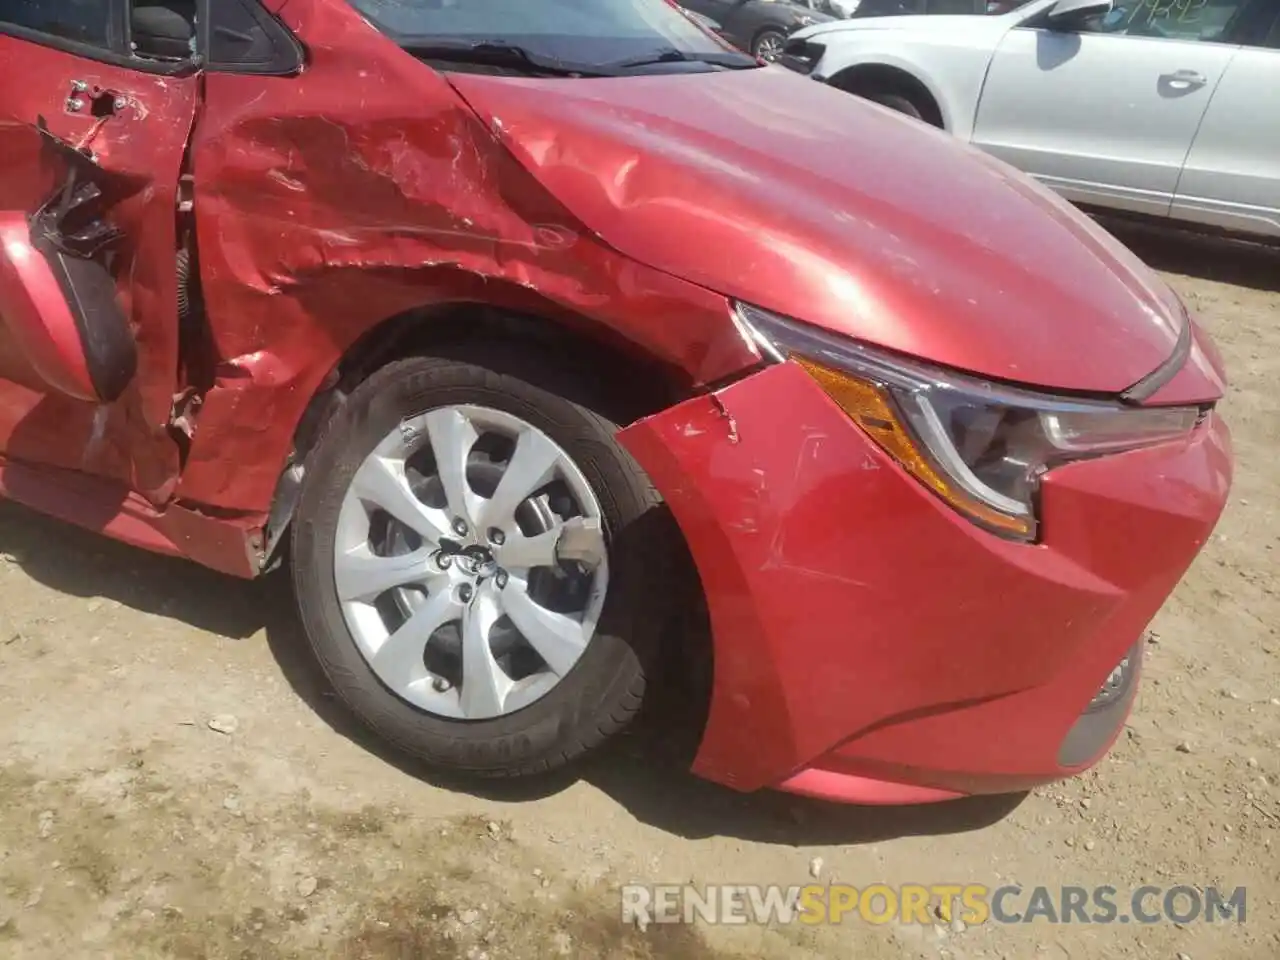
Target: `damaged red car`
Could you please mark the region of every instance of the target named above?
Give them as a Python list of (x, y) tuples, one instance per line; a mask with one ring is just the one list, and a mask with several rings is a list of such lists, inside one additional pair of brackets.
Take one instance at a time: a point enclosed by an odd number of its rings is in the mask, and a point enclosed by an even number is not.
[(1220, 358), (1172, 290), (1105, 232), (1020, 174), (913, 121), (735, 52), (663, 0), (4, 0), (0, 12), (0, 479), (4, 496), (116, 538), (250, 579), (288, 562), (307, 636), (340, 698), (386, 740), (443, 768), (511, 777), (570, 762), (623, 729), (664, 677), (711, 663), (696, 773), (742, 790), (771, 787), (850, 802), (914, 802), (1021, 789), (1083, 770), (1106, 752), (1134, 701), (1145, 629), (1215, 527), (1232, 479), (1228, 432), (1214, 407), (1225, 387)]

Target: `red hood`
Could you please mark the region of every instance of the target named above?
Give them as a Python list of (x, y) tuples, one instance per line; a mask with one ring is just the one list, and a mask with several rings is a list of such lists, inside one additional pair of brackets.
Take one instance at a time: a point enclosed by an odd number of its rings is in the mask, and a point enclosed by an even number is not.
[(1027, 177), (938, 131), (779, 68), (740, 71), (579, 80), (519, 79), (453, 73), (451, 82), (513, 152), (574, 215), (620, 252), (636, 260), (727, 295), (867, 341), (987, 376), (1055, 388), (1119, 392), (1157, 368), (1173, 351), (1183, 313), (1169, 287), (1102, 229)]

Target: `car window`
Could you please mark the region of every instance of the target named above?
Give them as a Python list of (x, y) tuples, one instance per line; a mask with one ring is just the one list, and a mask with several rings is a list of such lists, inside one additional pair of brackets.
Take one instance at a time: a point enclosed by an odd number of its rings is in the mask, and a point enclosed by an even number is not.
[(211, 8), (206, 55), (208, 68), (216, 71), (270, 75), (286, 75), (300, 69), (303, 55), (301, 48), (291, 34), (255, 0), (218, 0)]
[(105, 0), (0, 0), (0, 25), (21, 27), (54, 37), (110, 49), (112, 17), (110, 6)]
[(398, 40), (492, 41), (515, 42), (546, 56), (586, 63), (603, 63), (673, 47), (689, 55), (723, 53), (725, 48), (665, 0), (349, 0), (355, 7), (380, 30)]
[(1230, 42), (1231, 30), (1250, 0), (1119, 0), (1109, 13), (1089, 18), (1082, 27), (1082, 32), (1090, 32), (1182, 40), (1213, 42)]
[(800, 5), (816, 12), (837, 18), (847, 17), (857, 10), (858, 0), (792, 0)]
[(1275, 50), (1280, 50), (1280, 9), (1276, 9), (1276, 15), (1275, 22), (1271, 24), (1271, 33), (1268, 33), (1266, 40), (1262, 42), (1262, 46), (1268, 46)]
[(988, 4), (983, 0), (928, 0), (925, 7), (925, 12), (932, 15), (974, 15), (983, 14), (988, 11)]

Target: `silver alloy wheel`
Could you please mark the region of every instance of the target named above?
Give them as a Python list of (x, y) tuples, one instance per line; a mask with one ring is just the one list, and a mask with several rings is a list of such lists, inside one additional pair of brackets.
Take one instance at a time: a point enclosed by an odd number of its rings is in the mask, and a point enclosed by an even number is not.
[(382, 682), (403, 700), (434, 715), (461, 720), (487, 719), (512, 713), (547, 695), (578, 662), (592, 639), (608, 587), (608, 566), (601, 508), (588, 480), (565, 451), (537, 427), (509, 413), (472, 404), (442, 407), (401, 422), (362, 463), (343, 498), (335, 539), (334, 581), (346, 623), (360, 651)]
[(757, 57), (771, 63), (776, 62), (782, 54), (785, 42), (782, 36), (773, 32), (767, 32), (758, 39), (755, 53)]

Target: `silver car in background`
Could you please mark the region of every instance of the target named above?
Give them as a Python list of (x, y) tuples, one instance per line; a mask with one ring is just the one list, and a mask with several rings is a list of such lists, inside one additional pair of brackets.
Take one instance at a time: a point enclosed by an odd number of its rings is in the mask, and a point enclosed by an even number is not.
[(818, 79), (936, 125), (1031, 174), (1075, 202), (1280, 240), (1280, 0), (1036, 0), (997, 16), (907, 17), (853, 19), (801, 30), (791, 38), (783, 63)]

